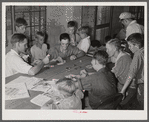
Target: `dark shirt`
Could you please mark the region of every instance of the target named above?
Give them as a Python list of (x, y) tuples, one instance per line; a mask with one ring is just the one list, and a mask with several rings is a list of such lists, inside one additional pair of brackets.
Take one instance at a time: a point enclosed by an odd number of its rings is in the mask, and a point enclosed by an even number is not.
[(89, 92), (89, 103), (93, 110), (94, 109), (98, 109), (98, 107), (105, 98), (110, 96), (116, 93), (117, 92), (116, 87), (116, 80), (114, 74), (109, 70), (107, 69), (109, 68), (103, 68), (101, 69), (96, 73), (85, 78), (81, 79), (82, 86), (85, 86), (87, 84), (91, 84), (91, 90)]

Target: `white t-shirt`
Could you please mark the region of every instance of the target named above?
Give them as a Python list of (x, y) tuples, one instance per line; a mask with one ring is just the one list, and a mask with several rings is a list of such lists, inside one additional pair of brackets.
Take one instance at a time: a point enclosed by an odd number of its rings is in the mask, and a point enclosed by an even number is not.
[(90, 36), (89, 36), (85, 38), (81, 40), (80, 40), (79, 44), (77, 46), (78, 48), (86, 53), (87, 53), (91, 43), (90, 40)]
[(31, 53), (35, 61), (36, 60), (41, 60), (45, 58), (46, 57), (47, 49), (47, 45), (45, 44), (43, 44), (41, 49), (35, 45), (31, 47)]
[(134, 33), (137, 33), (144, 34), (144, 27), (136, 22), (136, 20), (133, 20), (128, 26), (126, 29), (126, 40), (129, 36), (130, 35)]
[(17, 52), (12, 49), (11, 48), (10, 52), (8, 52), (5, 58), (5, 77), (6, 77), (19, 73), (28, 74), (28, 72), (32, 66), (25, 62), (20, 56)]

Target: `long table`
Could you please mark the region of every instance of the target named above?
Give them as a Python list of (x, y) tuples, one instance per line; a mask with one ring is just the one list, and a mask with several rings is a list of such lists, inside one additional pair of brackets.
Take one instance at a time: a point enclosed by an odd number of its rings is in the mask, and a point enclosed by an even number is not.
[[(45, 67), (36, 75), (34, 77), (47, 79), (48, 80), (56, 79), (60, 79), (70, 74), (74, 74), (76, 75), (80, 73), (80, 70), (85, 69), (87, 65), (90, 65), (91, 59), (91, 57), (85, 56), (78, 59), (71, 61), (68, 59), (65, 64), (61, 65), (55, 65), (54, 67), (50, 67), (50, 68)], [(5, 100), (5, 109), (40, 109), (40, 107), (30, 102), (30, 100), (39, 94), (44, 93), (40, 91), (33, 91), (29, 90), (29, 93), (30, 97), (28, 98), (19, 99), (15, 100)], [(20, 76), (26, 76), (30, 77), (32, 76), (21, 74), (20, 73), (12, 76), (8, 77), (5, 79), (5, 83), (8, 83), (16, 78), (18, 78)]]

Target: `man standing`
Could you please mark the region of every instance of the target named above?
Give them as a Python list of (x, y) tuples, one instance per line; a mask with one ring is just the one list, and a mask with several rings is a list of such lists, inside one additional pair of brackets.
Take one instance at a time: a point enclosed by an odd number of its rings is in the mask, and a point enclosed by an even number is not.
[(134, 33), (137, 33), (144, 34), (144, 27), (142, 25), (138, 24), (136, 20), (135, 19), (135, 15), (134, 15), (129, 12), (124, 12), (120, 14), (119, 19), (120, 17), (120, 21), (122, 24), (122, 26), (123, 24), (125, 29), (126, 27), (126, 36), (125, 41), (128, 37), (128, 36)]

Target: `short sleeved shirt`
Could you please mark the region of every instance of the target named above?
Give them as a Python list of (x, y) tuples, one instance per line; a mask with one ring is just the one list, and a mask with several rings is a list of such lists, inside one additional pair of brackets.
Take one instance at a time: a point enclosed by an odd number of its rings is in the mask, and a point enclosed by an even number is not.
[(88, 37), (84, 38), (85, 39), (80, 40), (79, 44), (77, 46), (78, 48), (86, 53), (87, 53), (89, 48), (91, 44), (89, 35)]
[(137, 33), (144, 34), (144, 27), (136, 22), (136, 20), (133, 20), (128, 26), (126, 29), (126, 40), (129, 36), (130, 35), (134, 33)]
[(11, 51), (7, 53), (6, 57), (5, 58), (5, 77), (6, 77), (19, 73), (28, 74), (28, 72), (32, 66), (27, 63), (21, 58), (17, 52), (12, 49), (11, 50)]
[(131, 65), (130, 64), (129, 76), (133, 78), (136, 78), (137, 84), (142, 83), (144, 83), (144, 47), (143, 47), (140, 49), (136, 52), (135, 52)]
[(44, 44), (43, 43), (42, 48), (40, 48), (35, 45), (31, 47), (31, 53), (35, 61), (36, 60), (41, 60), (45, 58), (47, 53), (47, 46), (48, 45)]

